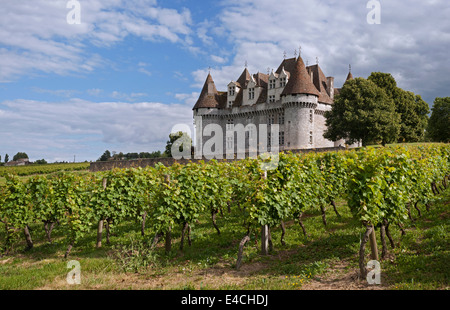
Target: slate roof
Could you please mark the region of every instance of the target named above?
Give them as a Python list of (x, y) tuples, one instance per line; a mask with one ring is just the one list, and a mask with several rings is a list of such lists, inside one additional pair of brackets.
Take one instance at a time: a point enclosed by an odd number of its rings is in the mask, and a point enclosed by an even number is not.
[(304, 63), (301, 57), (298, 57), (292, 72), (291, 71), (290, 77), (281, 95), (304, 94), (310, 94), (318, 96), (321, 95), (312, 82), (310, 76), (307, 71)]
[(216, 88), (213, 80), (211, 74), (208, 74), (208, 75), (201, 92), (199, 98), (195, 104), (193, 109), (204, 108), (219, 108), (219, 104), (222, 99), (220, 97), (219, 93)]

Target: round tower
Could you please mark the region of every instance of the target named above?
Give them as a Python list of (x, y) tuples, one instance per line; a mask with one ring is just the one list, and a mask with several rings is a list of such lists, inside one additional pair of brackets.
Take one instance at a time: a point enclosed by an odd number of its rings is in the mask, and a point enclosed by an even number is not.
[(307, 71), (304, 63), (300, 55), (297, 60), (293, 71), (281, 95), (282, 103), (285, 109), (285, 134), (287, 137), (287, 147), (284, 149), (295, 149), (314, 148), (314, 111), (318, 104), (319, 93), (314, 85), (310, 76)]

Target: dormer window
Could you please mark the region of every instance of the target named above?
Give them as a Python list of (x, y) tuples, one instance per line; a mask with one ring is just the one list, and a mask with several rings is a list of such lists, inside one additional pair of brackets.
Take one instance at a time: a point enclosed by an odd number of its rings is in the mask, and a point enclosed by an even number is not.
[(274, 103), (275, 101), (275, 95), (269, 95), (269, 103)]
[(274, 80), (269, 80), (269, 89), (274, 89), (276, 86), (276, 81)]
[(234, 96), (235, 94), (235, 86), (230, 86), (229, 89), (229, 94), (230, 96)]
[(228, 108), (231, 108), (233, 104), (233, 101), (228, 101)]
[(248, 99), (250, 100), (254, 99), (255, 95), (255, 88), (249, 88), (249, 95)]
[(286, 85), (286, 77), (282, 77), (281, 79), (280, 77), (280, 87), (285, 87)]

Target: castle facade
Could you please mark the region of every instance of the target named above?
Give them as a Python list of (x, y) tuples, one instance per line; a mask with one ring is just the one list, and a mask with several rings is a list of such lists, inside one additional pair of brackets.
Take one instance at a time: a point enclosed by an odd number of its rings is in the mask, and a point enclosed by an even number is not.
[[(213, 147), (215, 154), (235, 154), (244, 147), (247, 153), (257, 148), (258, 152), (275, 148), (281, 151), (287, 151), (291, 149), (301, 149), (324, 148), (344, 146), (345, 140), (331, 141), (323, 137), (326, 127), (324, 113), (332, 108), (335, 95), (339, 93), (339, 88), (334, 88), (334, 77), (326, 77), (318, 64), (306, 66), (300, 56), (283, 60), (276, 71), (269, 74), (250, 74), (246, 67), (236, 81), (231, 81), (227, 86), (227, 91), (218, 91), (209, 73), (199, 97), (193, 109), (194, 121), (196, 133), (196, 148), (206, 146), (208, 140), (221, 129), (223, 134), (215, 137), (222, 142)], [(353, 78), (350, 71), (347, 80)]]

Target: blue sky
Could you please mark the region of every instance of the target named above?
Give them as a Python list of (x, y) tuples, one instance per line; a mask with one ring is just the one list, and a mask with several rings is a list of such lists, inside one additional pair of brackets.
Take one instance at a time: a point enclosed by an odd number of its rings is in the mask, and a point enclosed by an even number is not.
[(192, 128), (192, 109), (210, 68), (218, 90), (225, 90), (227, 83), (238, 78), (247, 61), (249, 70), (253, 73), (276, 69), (283, 59), (283, 52), (291, 58), (301, 45), (303, 59), (311, 64), (317, 59), (326, 76), (335, 76), (335, 87), (341, 87), (351, 63), (354, 76), (367, 77), (373, 71), (389, 72), (394, 76), (399, 86), (422, 96), (431, 106), (435, 97), (449, 96), (448, 88), (450, 84), (448, 52), (450, 48), (450, 7), (447, 0), (381, 1), (381, 24), (367, 24), (368, 1), (354, 0), (305, 1), (269, 0), (179, 1), (133, 0), (80, 0), (81, 25), (67, 24), (68, 0), (1, 0), (0, 18), (0, 154), (3, 160), (6, 153), (11, 157), (18, 152), (26, 152), (32, 161), (43, 158), (49, 161), (73, 161), (96, 160), (106, 149), (118, 152), (150, 152), (164, 149), (167, 138), (174, 124), (186, 124)]

